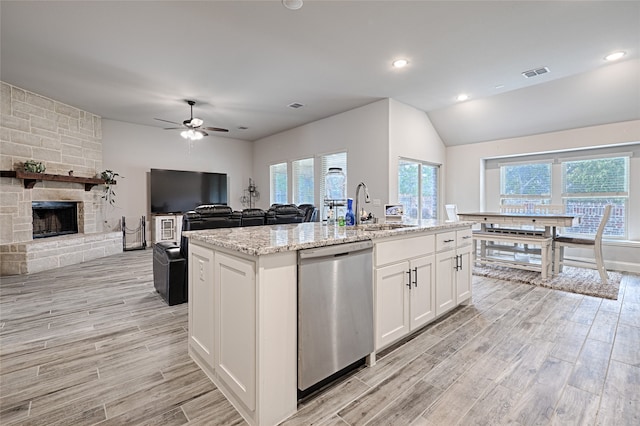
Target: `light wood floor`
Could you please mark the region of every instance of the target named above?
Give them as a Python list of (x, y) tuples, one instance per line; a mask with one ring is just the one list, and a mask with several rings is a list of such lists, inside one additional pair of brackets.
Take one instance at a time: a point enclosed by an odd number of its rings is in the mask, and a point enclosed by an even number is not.
[[(458, 309), (404, 344), (384, 351), (374, 368), (363, 368), (302, 404), (298, 413), (283, 424), (292, 425), (474, 425), (517, 424), (640, 425), (640, 276), (625, 275), (617, 302), (536, 287), (474, 277), (473, 304)], [(121, 253), (112, 257), (27, 276), (1, 278), (0, 293), (0, 425), (123, 425), (128, 424), (161, 425), (232, 425), (245, 423), (187, 355), (187, 304), (168, 307), (153, 290), (151, 250)]]

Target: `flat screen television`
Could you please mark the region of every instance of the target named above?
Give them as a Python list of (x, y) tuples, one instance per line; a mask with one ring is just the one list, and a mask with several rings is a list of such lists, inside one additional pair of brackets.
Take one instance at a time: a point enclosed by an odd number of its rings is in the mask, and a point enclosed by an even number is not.
[(181, 213), (190, 211), (200, 205), (207, 204), (227, 204), (227, 174), (216, 173), (156, 169), (150, 169), (150, 201), (152, 213)]

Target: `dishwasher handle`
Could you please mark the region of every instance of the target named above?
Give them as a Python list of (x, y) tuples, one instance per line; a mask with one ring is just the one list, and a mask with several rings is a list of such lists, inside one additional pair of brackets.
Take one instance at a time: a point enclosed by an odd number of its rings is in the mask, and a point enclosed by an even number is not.
[(373, 246), (373, 242), (369, 240), (351, 243), (338, 244), (322, 247), (309, 249), (299, 250), (298, 255), (299, 260), (311, 259), (323, 257), (332, 257), (341, 256), (364, 250), (370, 250)]

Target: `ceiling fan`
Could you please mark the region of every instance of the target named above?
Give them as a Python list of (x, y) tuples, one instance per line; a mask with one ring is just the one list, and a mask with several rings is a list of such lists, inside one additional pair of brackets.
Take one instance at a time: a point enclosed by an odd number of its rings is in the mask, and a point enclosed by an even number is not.
[(155, 118), (155, 120), (167, 122), (181, 127), (175, 127), (163, 128), (166, 130), (182, 129), (181, 136), (186, 139), (194, 140), (198, 140), (209, 134), (205, 131), (226, 132), (230, 130), (216, 127), (203, 127), (204, 123), (202, 119), (193, 117), (193, 105), (195, 105), (195, 101), (191, 100), (186, 100), (186, 102), (190, 107), (191, 111), (190, 118), (182, 122), (184, 123), (179, 123), (163, 119)]

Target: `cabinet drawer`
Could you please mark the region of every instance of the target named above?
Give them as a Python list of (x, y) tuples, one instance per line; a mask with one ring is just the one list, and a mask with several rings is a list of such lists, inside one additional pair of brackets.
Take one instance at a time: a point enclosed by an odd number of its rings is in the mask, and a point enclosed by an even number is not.
[(434, 235), (425, 235), (417, 237), (407, 238), (389, 241), (384, 241), (375, 243), (375, 262), (376, 266), (392, 263), (432, 253), (434, 252)]
[(470, 229), (466, 229), (462, 230), (456, 231), (456, 246), (459, 247), (470, 245), (472, 244), (473, 239), (472, 230)]
[(451, 231), (449, 232), (440, 233), (436, 235), (436, 250), (438, 252), (450, 249), (454, 249), (456, 245), (456, 231)]

